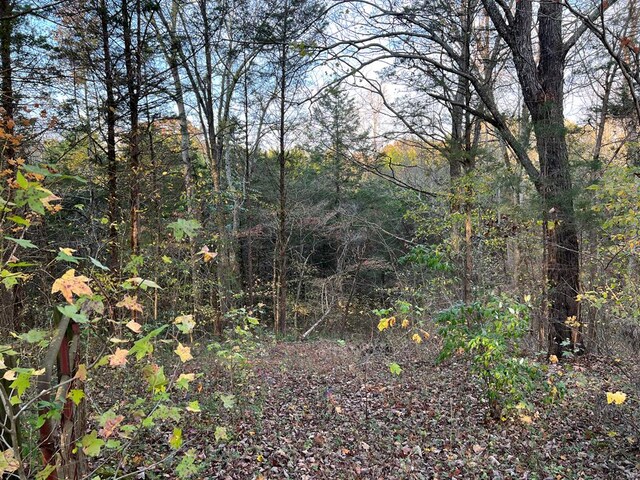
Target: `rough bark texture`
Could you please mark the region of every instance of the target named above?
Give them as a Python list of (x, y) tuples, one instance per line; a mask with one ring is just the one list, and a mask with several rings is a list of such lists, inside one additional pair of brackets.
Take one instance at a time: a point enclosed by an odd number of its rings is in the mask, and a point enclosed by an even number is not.
[(537, 19), (539, 62), (533, 50), (533, 0), (522, 0), (516, 3), (515, 14), (508, 10), (501, 10), (493, 0), (482, 1), (499, 33), (511, 50), (524, 100), (530, 113), (540, 165), (539, 178), (532, 178), (543, 200), (544, 234), (546, 256), (545, 269), (548, 297), (549, 352), (556, 355), (566, 350), (572, 350), (581, 342), (577, 329), (572, 329), (570, 324), (579, 320), (576, 296), (579, 292), (579, 248), (574, 207), (571, 191), (572, 187), (564, 122), (563, 99), (563, 81), (567, 48), (562, 39), (562, 4), (552, 0), (545, 0), (540, 3)]

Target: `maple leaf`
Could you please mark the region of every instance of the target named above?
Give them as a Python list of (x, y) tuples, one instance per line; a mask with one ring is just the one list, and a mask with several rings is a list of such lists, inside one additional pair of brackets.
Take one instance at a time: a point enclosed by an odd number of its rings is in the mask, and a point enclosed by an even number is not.
[(396, 363), (395, 362), (389, 364), (389, 369), (392, 374), (396, 375), (400, 375), (400, 374), (402, 371), (401, 367)]
[(379, 331), (383, 331), (389, 327), (389, 318), (382, 318), (379, 322), (377, 327)]
[(187, 374), (181, 373), (176, 382), (176, 387), (181, 389), (188, 390), (189, 386), (189, 383), (195, 379), (195, 374), (193, 373)]
[(129, 350), (117, 348), (115, 353), (109, 356), (109, 362), (110, 366), (114, 367), (126, 365), (127, 361), (127, 357)]
[(15, 459), (14, 451), (11, 448), (4, 451), (0, 451), (0, 472), (6, 472), (10, 473), (16, 471), (20, 467), (20, 463)]
[(216, 441), (225, 440), (229, 439), (228, 438), (226, 427), (217, 426), (215, 430), (214, 435)]
[(193, 319), (193, 315), (184, 315), (176, 317), (174, 323), (181, 332), (187, 334), (192, 332), (194, 327), (195, 327), (196, 323)]
[(412, 340), (417, 344), (419, 344), (423, 341), (421, 336), (417, 333), (416, 333), (412, 336)]
[(179, 357), (182, 362), (184, 363), (194, 358), (191, 354), (191, 350), (190, 347), (187, 347), (179, 343), (177, 348), (174, 351)]
[(87, 284), (90, 279), (82, 275), (78, 276), (75, 276), (75, 269), (69, 269), (66, 273), (54, 281), (51, 292), (52, 293), (60, 292), (68, 303), (73, 304), (73, 294), (79, 296), (85, 295), (89, 296), (94, 294), (91, 289)]
[(131, 311), (137, 311), (141, 313), (143, 312), (142, 304), (141, 306), (137, 300), (137, 296), (132, 296), (126, 295), (121, 301), (116, 304), (116, 307), (122, 307), (127, 309)]
[(105, 444), (105, 442), (97, 437), (97, 433), (94, 429), (93, 431), (86, 435), (82, 437), (81, 442), (83, 451), (87, 456), (94, 457), (99, 455), (101, 449)]
[(626, 400), (627, 396), (625, 392), (618, 391), (614, 393), (612, 392), (606, 392), (607, 398), (607, 403), (610, 404), (614, 404), (619, 405), (623, 404)]
[(135, 333), (140, 333), (142, 328), (140, 324), (137, 322), (133, 320), (130, 320), (126, 325), (126, 327), (133, 331)]
[(75, 405), (79, 405), (82, 400), (85, 396), (85, 394), (83, 390), (77, 389), (73, 389), (68, 393), (67, 398), (71, 399), (72, 401)]

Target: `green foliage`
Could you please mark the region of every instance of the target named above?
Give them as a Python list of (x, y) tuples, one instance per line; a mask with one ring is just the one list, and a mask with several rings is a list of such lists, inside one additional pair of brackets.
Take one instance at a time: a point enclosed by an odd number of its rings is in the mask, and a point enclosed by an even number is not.
[(174, 236), (177, 241), (180, 241), (186, 236), (190, 238), (194, 238), (197, 234), (198, 230), (201, 230), (201, 225), (198, 221), (193, 219), (187, 220), (181, 218), (176, 221), (170, 223), (166, 226), (173, 231)]
[(452, 270), (451, 265), (438, 249), (432, 246), (416, 245), (405, 255), (398, 260), (401, 265), (408, 264), (413, 264), (425, 266), (434, 271), (440, 271), (447, 272)]
[(492, 416), (498, 417), (508, 410), (513, 408), (538, 386), (538, 381), (541, 377), (539, 365), (527, 359), (519, 353), (518, 342), (527, 332), (529, 325), (529, 306), (504, 298), (494, 298), (483, 304), (477, 302), (467, 305), (458, 305), (439, 313), (435, 319), (443, 343), (439, 359), (441, 361), (458, 354), (467, 355), (471, 358), (473, 372), (482, 380)]

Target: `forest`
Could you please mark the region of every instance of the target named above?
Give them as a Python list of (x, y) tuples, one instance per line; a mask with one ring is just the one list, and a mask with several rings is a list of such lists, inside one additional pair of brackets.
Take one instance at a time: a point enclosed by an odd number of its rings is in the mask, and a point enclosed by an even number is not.
[(478, 479), (640, 479), (640, 4), (629, 0), (0, 0), (0, 476), (5, 480), (208, 479)]

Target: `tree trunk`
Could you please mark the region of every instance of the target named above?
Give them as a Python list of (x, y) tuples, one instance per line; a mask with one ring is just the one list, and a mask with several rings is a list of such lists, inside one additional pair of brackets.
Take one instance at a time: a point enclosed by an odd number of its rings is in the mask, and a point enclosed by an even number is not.
[[(133, 29), (133, 16), (129, 10), (128, 0), (122, 0), (123, 37), (126, 74), (126, 81), (129, 105), (129, 156), (130, 188), (130, 246), (132, 255), (137, 255), (139, 251), (139, 223), (140, 201), (140, 185), (139, 181), (140, 167), (139, 105), (141, 82), (141, 47), (139, 39), (134, 49), (132, 33), (136, 32), (140, 37), (140, 28)], [(140, 17), (140, 1), (136, 0), (136, 17), (138, 24)]]
[(106, 118), (107, 140), (106, 151), (107, 155), (108, 211), (109, 228), (108, 245), (109, 256), (108, 265), (112, 271), (117, 271), (119, 260), (118, 217), (117, 161), (115, 139), (116, 115), (116, 104), (114, 91), (113, 67), (109, 40), (108, 17), (108, 10), (105, 0), (102, 0), (99, 7), (100, 13), (102, 42), (104, 61), (105, 87), (106, 95)]
[(546, 253), (545, 270), (548, 309), (547, 318), (549, 329), (548, 341), (549, 353), (556, 355), (573, 350), (581, 345), (577, 302), (576, 297), (579, 292), (580, 256), (576, 221), (572, 195), (572, 186), (564, 122), (563, 99), (563, 85), (566, 53), (572, 44), (564, 45), (562, 31), (562, 4), (554, 0), (544, 0), (539, 3), (537, 36), (539, 52), (539, 63), (534, 55), (532, 38), (533, 30), (533, 0), (522, 0), (516, 2), (514, 15), (509, 12), (510, 20), (506, 20), (494, 0), (482, 0), (496, 28), (511, 50), (524, 100), (531, 117), (540, 165), (538, 177), (532, 179), (543, 201), (544, 248)]
[[(286, 330), (286, 302), (287, 298), (286, 251), (287, 246), (286, 231), (286, 145), (285, 141), (286, 129), (285, 123), (286, 107), (287, 50), (286, 39), (283, 38), (280, 62), (279, 137), (279, 151), (278, 155), (279, 177), (279, 194), (276, 247), (275, 251), (274, 280), (274, 329), (277, 334), (284, 334)], [(285, 25), (283, 32), (287, 31), (286, 23), (289, 11), (285, 11), (284, 19)]]

